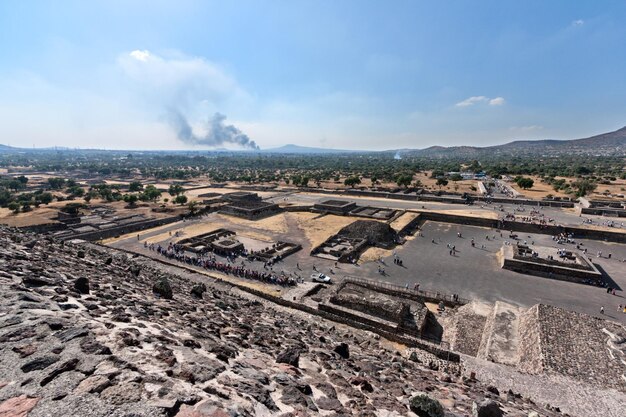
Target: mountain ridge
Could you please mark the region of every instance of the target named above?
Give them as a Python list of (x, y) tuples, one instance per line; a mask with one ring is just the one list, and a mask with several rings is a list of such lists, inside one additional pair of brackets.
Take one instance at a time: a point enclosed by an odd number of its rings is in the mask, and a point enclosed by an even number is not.
[[(183, 150), (187, 152), (237, 152), (271, 154), (301, 154), (305, 155), (322, 154), (377, 153), (393, 153), (410, 156), (447, 157), (476, 157), (491, 154), (560, 154), (564, 153), (587, 154), (613, 154), (626, 153), (626, 126), (616, 130), (580, 139), (564, 139), (514, 140), (503, 144), (486, 146), (474, 146), (470, 145), (450, 146), (435, 145), (424, 148), (398, 148), (379, 151), (352, 149), (336, 149), (304, 146), (293, 144), (288, 144), (278, 147), (259, 150), (232, 150), (221, 148), (206, 150)], [(0, 152), (54, 151), (53, 150), (73, 151), (74, 149), (59, 146), (42, 148), (22, 148), (0, 144)], [(151, 152), (178, 152), (176, 151), (162, 151), (155, 150)], [(149, 150), (133, 150), (137, 151), (151, 151)]]

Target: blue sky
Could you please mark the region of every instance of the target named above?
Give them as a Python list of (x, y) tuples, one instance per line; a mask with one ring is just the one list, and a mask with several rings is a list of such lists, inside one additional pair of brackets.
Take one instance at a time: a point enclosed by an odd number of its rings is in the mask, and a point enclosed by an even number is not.
[[(434, 145), (488, 145), (519, 139), (583, 137), (624, 127), (626, 116), (626, 1), (347, 1), (75, 1), (25, 1), (0, 1), (0, 143), (16, 146), (58, 146), (128, 149), (204, 149), (207, 143), (254, 141), (264, 149), (289, 143), (311, 146), (363, 149), (418, 148)], [(188, 135), (181, 135), (181, 125), (173, 122), (172, 114), (182, 115)]]

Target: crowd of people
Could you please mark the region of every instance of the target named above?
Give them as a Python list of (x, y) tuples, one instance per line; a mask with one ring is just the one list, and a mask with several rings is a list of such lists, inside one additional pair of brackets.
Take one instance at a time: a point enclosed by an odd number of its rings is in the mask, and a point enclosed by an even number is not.
[(295, 286), (300, 278), (292, 273), (287, 274), (283, 271), (279, 273), (275, 272), (271, 265), (265, 264), (263, 272), (246, 267), (244, 260), (240, 264), (236, 264), (237, 253), (226, 256), (226, 262), (219, 261), (216, 256), (209, 253), (199, 255), (191, 256), (186, 253), (182, 245), (170, 243), (167, 247), (152, 243), (144, 245), (146, 248), (159, 254), (169, 259), (173, 259), (181, 262), (208, 270), (215, 270), (227, 274), (282, 286)]

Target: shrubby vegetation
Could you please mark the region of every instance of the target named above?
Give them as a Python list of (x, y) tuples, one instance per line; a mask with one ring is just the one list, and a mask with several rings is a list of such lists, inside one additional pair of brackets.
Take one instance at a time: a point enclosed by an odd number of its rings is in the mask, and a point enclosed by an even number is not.
[[(521, 188), (532, 188), (535, 182), (528, 176), (537, 176), (556, 191), (574, 196), (588, 195), (600, 185), (609, 184), (619, 178), (626, 179), (623, 156), (585, 156), (579, 155), (551, 157), (496, 155), (481, 157), (480, 161), (454, 157), (431, 158), (408, 154), (397, 160), (392, 152), (331, 154), (325, 155), (280, 155), (246, 152), (186, 152), (172, 153), (156, 152), (41, 151), (0, 155), (0, 167), (28, 167), (36, 172), (51, 172), (59, 174), (47, 180), (46, 186), (36, 190), (28, 190), (28, 178), (21, 176), (14, 177), (7, 175), (0, 177), (0, 207), (10, 207), (13, 211), (28, 210), (33, 206), (48, 204), (55, 198), (59, 200), (81, 198), (86, 202), (96, 198), (108, 201), (126, 201), (133, 206), (138, 201), (158, 201), (162, 193), (152, 185), (144, 186), (140, 181), (132, 181), (125, 195), (117, 185), (99, 184), (83, 188), (65, 174), (73, 171), (84, 177), (95, 175), (112, 175), (120, 178), (140, 175), (145, 178), (188, 180), (205, 176), (215, 183), (235, 181), (253, 184), (283, 182), (297, 187), (320, 186), (322, 182), (342, 183), (348, 187), (360, 187), (365, 179), (370, 179), (372, 184), (393, 183), (402, 188), (420, 188), (423, 184), (417, 176), (428, 170), (439, 188), (446, 187), (451, 180), (456, 190), (456, 182), (461, 180), (461, 171), (483, 172), (496, 178), (506, 175), (515, 178)], [(174, 203), (182, 204), (182, 186), (173, 184), (168, 191)], [(575, 178), (568, 181), (564, 177)]]

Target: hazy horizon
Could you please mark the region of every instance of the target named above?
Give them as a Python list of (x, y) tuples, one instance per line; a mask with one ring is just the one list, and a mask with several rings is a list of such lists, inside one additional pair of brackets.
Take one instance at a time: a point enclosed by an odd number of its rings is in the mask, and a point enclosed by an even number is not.
[(577, 4), (567, 1), (488, 1), (472, 2), (398, 1), (384, 4), (372, 1), (319, 2), (305, 1), (284, 2), (140, 1), (127, 2), (35, 1), (0, 3), (0, 143), (16, 147), (58, 147), (128, 150), (200, 150), (212, 148), (273, 148), (288, 144), (336, 149), (377, 150), (467, 145), (483, 147), (519, 140), (583, 138), (619, 129), (626, 124), (626, 85), (621, 69), (626, 65), (626, 2), (604, 1)]

